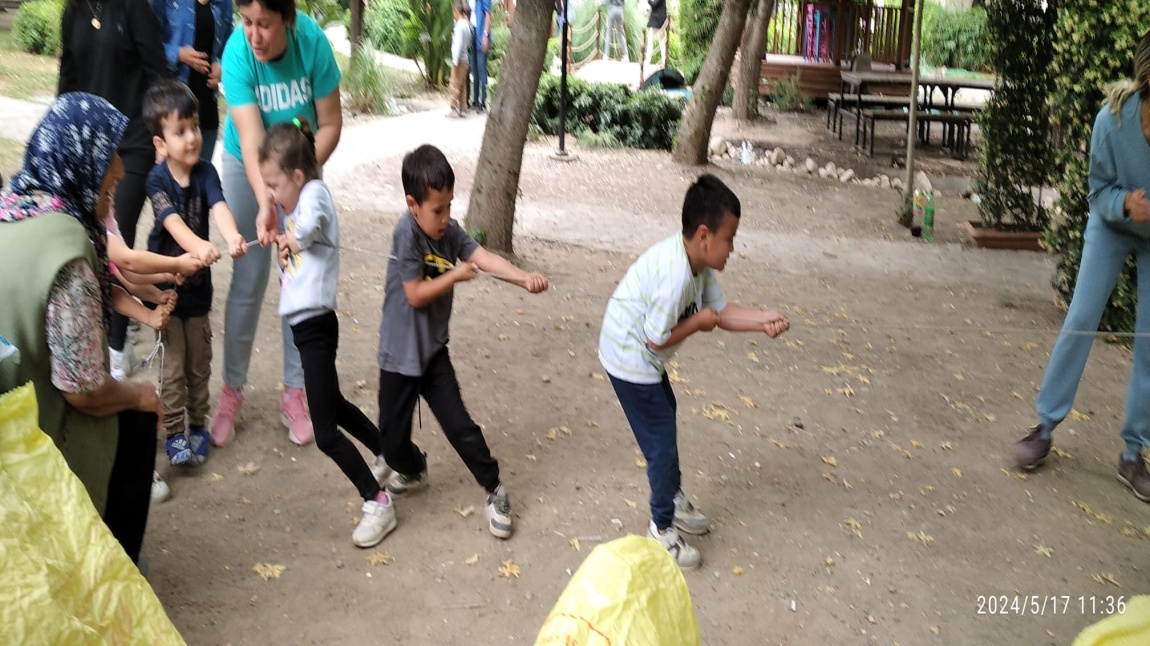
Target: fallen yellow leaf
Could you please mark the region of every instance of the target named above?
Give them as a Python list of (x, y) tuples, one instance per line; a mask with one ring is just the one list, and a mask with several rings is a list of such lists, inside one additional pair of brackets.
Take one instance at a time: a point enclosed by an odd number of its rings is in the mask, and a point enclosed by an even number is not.
[(749, 409), (754, 409), (759, 407), (749, 396), (739, 395), (740, 401)]
[(962, 476), (962, 471), (957, 467), (953, 467), (951, 470), (952, 474), (956, 477), (961, 478)]
[(824, 561), (826, 567), (831, 567), (835, 565), (836, 563), (835, 559), (831, 556), (827, 556)]
[(246, 464), (237, 466), (237, 470), (242, 474), (247, 475), (252, 475), (259, 471), (261, 467), (253, 462), (249, 462)]
[(911, 444), (913, 448), (919, 449), (923, 449), (924, 448), (923, 444), (920, 441), (916, 440), (911, 440)]
[(224, 479), (223, 475), (216, 472), (213, 472), (210, 477), (210, 482), (218, 482)]
[(476, 553), (464, 560), (465, 564), (471, 566), (477, 563), (479, 559), (478, 553)]
[(376, 551), (368, 555), (366, 558), (369, 564), (373, 566), (384, 565), (388, 565), (393, 562), (393, 558), (388, 553)]
[(820, 458), (824, 463), (830, 466), (835, 467), (837, 466), (837, 459), (832, 456), (824, 456)]
[(502, 564), (498, 569), (498, 573), (501, 578), (519, 578), (521, 571), (521, 567), (510, 559), (508, 559), (502, 563)]
[(741, 576), (744, 572), (743, 568), (739, 566), (734, 566), (731, 571), (733, 575), (737, 576)]
[(475, 505), (470, 505), (465, 508), (461, 505), (456, 505), (455, 512), (459, 514), (461, 517), (466, 518), (473, 514), (475, 511)]
[(569, 544), (578, 552), (581, 551), (581, 547), (580, 542), (578, 538), (573, 537), (569, 540)]
[(281, 564), (257, 563), (251, 570), (256, 573), (265, 581), (272, 579), (279, 579), (286, 568), (287, 567)]
[(920, 530), (917, 534), (913, 532), (907, 532), (908, 539), (919, 542), (924, 545), (928, 545), (934, 542), (935, 538)]
[(1052, 556), (1054, 550), (1042, 544), (1034, 544), (1035, 554), (1047, 557), (1049, 560)]

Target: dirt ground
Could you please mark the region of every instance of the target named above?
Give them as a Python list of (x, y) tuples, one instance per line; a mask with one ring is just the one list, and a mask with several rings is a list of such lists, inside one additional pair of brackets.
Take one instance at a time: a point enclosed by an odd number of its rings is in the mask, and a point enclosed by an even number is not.
[[(780, 339), (716, 332), (688, 340), (676, 359), (683, 485), (713, 522), (711, 535), (692, 540), (705, 557), (702, 569), (686, 574), (704, 644), (1064, 644), (1100, 616), (1098, 599), (1147, 592), (1148, 508), (1114, 480), (1129, 354), (1120, 347), (1098, 343), (1079, 392), (1076, 411), (1057, 433), (1058, 455), (1029, 478), (1011, 467), (1011, 444), (1033, 420), (1033, 398), (1062, 315), (1052, 302), (1051, 261), (1040, 253), (979, 251), (965, 244), (958, 225), (976, 210), (955, 196), (939, 200), (936, 243), (923, 245), (893, 223), (897, 192), (725, 163), (709, 167), (737, 190), (744, 206), (736, 251), (721, 280), (728, 297), (745, 304), (778, 307), (791, 317), (792, 331)], [(678, 229), (682, 193), (698, 170), (677, 167), (665, 153), (580, 151), (572, 164), (553, 162), (546, 142), (527, 147), (515, 245), (524, 265), (548, 274), (554, 287), (538, 297), (485, 277), (457, 289), (451, 347), (468, 407), (484, 428), (512, 496), (517, 533), (505, 543), (488, 535), (482, 516), (482, 495), (427, 413), (414, 434), (430, 459), (431, 489), (398, 502), (399, 528), (376, 549), (359, 551), (349, 540), (360, 510), (353, 488), (319, 450), (292, 446), (278, 420), (281, 348), (274, 287), (268, 290), (237, 440), (196, 470), (161, 467), (176, 496), (153, 509), (146, 545), (151, 583), (189, 644), (460, 644), (531, 643), (554, 601), (594, 544), (646, 529), (647, 484), (632, 436), (595, 357), (604, 302), (636, 254)], [(466, 209), (483, 121), (447, 121), (437, 112), (361, 124), (349, 129), (326, 172), (342, 210), (341, 377), (344, 393), (374, 418), (378, 375), (375, 356), (387, 248), (402, 202), (398, 167), (403, 153), (424, 140), (444, 147), (457, 169), (456, 218)], [(783, 117), (746, 135), (724, 120), (719, 129), (834, 161), (847, 147), (822, 133), (822, 117)], [(1069, 603), (1041, 617), (979, 615), (981, 596), (1067, 596)], [(215, 389), (222, 357), (222, 301), (231, 272), (226, 260), (217, 272)], [(258, 564), (285, 566), (279, 576), (266, 581), (252, 569)], [(498, 575), (505, 560), (522, 567), (517, 579)], [(141, 334), (138, 354), (152, 346)]]

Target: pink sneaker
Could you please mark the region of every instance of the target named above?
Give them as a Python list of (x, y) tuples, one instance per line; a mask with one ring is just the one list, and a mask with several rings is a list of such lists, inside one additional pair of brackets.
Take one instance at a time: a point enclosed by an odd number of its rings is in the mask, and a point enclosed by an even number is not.
[(234, 437), (235, 431), (235, 422), (238, 412), (244, 401), (244, 395), (242, 389), (234, 389), (224, 384), (221, 390), (217, 408), (212, 420), (210, 433), (211, 437), (211, 444), (217, 447), (222, 447), (229, 443)]
[(311, 443), (314, 438), (314, 433), (311, 419), (306, 406), (305, 394), (303, 388), (285, 388), (281, 401), (281, 423), (289, 429), (289, 440), (300, 447)]

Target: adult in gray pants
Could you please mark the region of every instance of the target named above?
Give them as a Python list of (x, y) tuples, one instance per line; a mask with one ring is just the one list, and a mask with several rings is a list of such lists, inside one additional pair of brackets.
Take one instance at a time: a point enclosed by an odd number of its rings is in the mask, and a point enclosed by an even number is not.
[(608, 7), (607, 16), (607, 27), (603, 51), (603, 59), (608, 60), (610, 56), (612, 40), (618, 40), (622, 51), (622, 61), (629, 61), (629, 55), (625, 29), (624, 10), (625, 0), (603, 0)]

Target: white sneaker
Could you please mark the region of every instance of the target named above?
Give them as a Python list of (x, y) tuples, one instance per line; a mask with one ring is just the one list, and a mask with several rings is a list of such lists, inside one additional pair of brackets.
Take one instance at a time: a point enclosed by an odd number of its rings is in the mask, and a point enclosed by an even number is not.
[(509, 497), (504, 487), (500, 485), (494, 494), (488, 494), (486, 499), (485, 514), (489, 523), (489, 531), (499, 539), (508, 539), (512, 533), (512, 522)]
[(673, 526), (661, 532), (657, 529), (652, 521), (649, 526), (647, 535), (661, 544), (670, 554), (682, 570), (692, 570), (697, 568), (701, 565), (702, 559), (698, 550), (688, 545)]
[(110, 369), (109, 371), (113, 378), (119, 381), (124, 381), (131, 373), (135, 360), (130, 344), (125, 344), (124, 350), (120, 352), (109, 348)]
[(680, 530), (691, 535), (702, 535), (709, 532), (709, 520), (691, 502), (681, 489), (674, 498), (674, 511), (673, 524)]
[(374, 501), (366, 501), (362, 506), (363, 516), (360, 522), (353, 532), (352, 541), (357, 547), (366, 548), (373, 547), (381, 542), (385, 536), (395, 529), (397, 525), (397, 521), (393, 506), (388, 499), (387, 505)]
[(154, 471), (153, 478), (153, 482), (151, 488), (151, 504), (160, 504), (170, 499), (172, 495), (170, 488), (160, 476), (157, 471)]
[(371, 472), (381, 487), (384, 487), (391, 476), (393, 471), (387, 464), (382, 455), (377, 455), (373, 463), (370, 467)]

